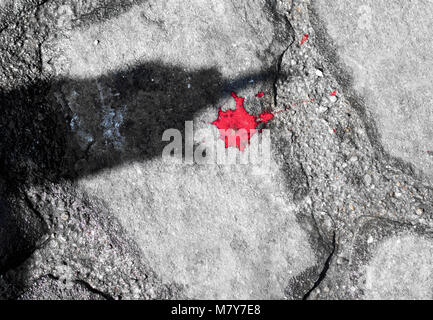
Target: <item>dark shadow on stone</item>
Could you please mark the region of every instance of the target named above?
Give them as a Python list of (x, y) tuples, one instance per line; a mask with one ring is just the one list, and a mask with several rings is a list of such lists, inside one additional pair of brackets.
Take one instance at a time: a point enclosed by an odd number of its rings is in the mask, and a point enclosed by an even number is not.
[[(158, 62), (150, 62), (127, 69), (110, 73), (94, 79), (63, 79), (40, 81), (32, 85), (8, 91), (0, 90), (0, 106), (2, 114), (0, 121), (0, 184), (3, 191), (0, 202), (0, 275), (23, 262), (37, 247), (37, 242), (47, 230), (45, 223), (37, 216), (22, 191), (25, 186), (43, 185), (49, 182), (56, 183), (64, 179), (72, 180), (132, 161), (142, 161), (161, 156), (163, 148), (169, 143), (161, 140), (165, 129), (177, 129), (184, 133), (185, 121), (192, 120), (195, 113), (204, 108), (211, 107), (217, 108), (221, 98), (228, 98), (231, 92), (256, 84), (273, 81), (275, 73), (267, 70), (253, 74), (248, 74), (236, 79), (224, 79), (216, 68), (210, 68), (189, 72), (180, 67), (168, 65)], [(17, 212), (22, 207), (25, 212)]]
[(39, 240), (47, 230), (47, 228), (43, 221), (40, 220), (38, 216), (34, 214), (24, 202), (25, 201), (14, 195), (10, 194), (8, 195), (2, 195), (0, 199), (0, 274), (8, 270), (18, 266), (35, 250)]
[(48, 179), (55, 182), (62, 178), (73, 179), (130, 161), (149, 159), (160, 155), (168, 142), (161, 141), (162, 133), (167, 129), (177, 129), (183, 132), (185, 121), (192, 120), (195, 113), (206, 107), (218, 107), (217, 103), (221, 98), (228, 97), (231, 92), (247, 87), (252, 79), (256, 83), (265, 81), (273, 77), (271, 72), (246, 75), (237, 79), (223, 79), (217, 69), (204, 69), (189, 73), (180, 68), (153, 62), (87, 80), (63, 79), (54, 82), (46, 81), (8, 92), (0, 92), (0, 103), (3, 115), (0, 121), (0, 134), (3, 138), (0, 147), (1, 176), (15, 184), (34, 183)]
[[(169, 128), (179, 129), (183, 133), (185, 121), (192, 120), (195, 113), (206, 107), (219, 107), (216, 103), (222, 98), (230, 98), (230, 92), (263, 83), (270, 89), (278, 74), (275, 64), (280, 59), (286, 42), (292, 42), (291, 25), (284, 16), (277, 13), (276, 2), (270, 1), (265, 8), (273, 17), (276, 24), (273, 42), (264, 54), (256, 53), (268, 65), (273, 65), (270, 69), (232, 79), (224, 79), (216, 68), (210, 68), (187, 72), (183, 67), (164, 64), (157, 61), (131, 67), (126, 70), (110, 73), (94, 79), (54, 79), (36, 80), (25, 73), (10, 73), (10, 79), (17, 77), (28, 85), (8, 91), (0, 87), (0, 299), (5, 290), (2, 276), (10, 269), (18, 273), (17, 280), (31, 272), (23, 262), (40, 246), (42, 236), (50, 230), (23, 191), (34, 185), (45, 186), (65, 179), (69, 181), (132, 161), (141, 161), (161, 156), (163, 147), (169, 142), (161, 142), (162, 133)], [(55, 34), (58, 30), (80, 28), (111, 19), (129, 10), (136, 4), (144, 4), (148, 0), (100, 0), (88, 2), (35, 0), (22, 2), (23, 7), (18, 13), (13, 11), (11, 3), (0, 10), (0, 33), (9, 28), (25, 29), (27, 18), (34, 15), (38, 21), (34, 27), (38, 32), (38, 47), (33, 48), (36, 69), (42, 73), (41, 44), (49, 32)], [(59, 26), (59, 17), (66, 17), (64, 26)], [(48, 278), (47, 283), (56, 282), (55, 278)], [(149, 19), (143, 10), (142, 18)], [(251, 109), (257, 113), (259, 105)]]

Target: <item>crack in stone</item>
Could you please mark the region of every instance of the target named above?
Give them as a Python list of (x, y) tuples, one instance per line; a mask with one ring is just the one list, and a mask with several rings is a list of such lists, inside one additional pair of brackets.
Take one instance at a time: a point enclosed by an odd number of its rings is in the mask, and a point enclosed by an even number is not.
[(278, 82), (281, 70), (281, 66), (284, 54), (286, 53), (290, 46), (290, 44), (283, 52), (278, 59), (278, 61), (276, 67), (276, 74), (275, 79), (273, 83), (273, 96), (274, 106), (277, 107), (278, 87)]
[[(95, 288), (87, 282), (84, 280), (80, 279), (76, 279), (72, 281), (72, 282), (82, 286), (89, 291), (94, 294), (100, 295), (102, 297), (107, 300), (115, 300), (113, 296), (100, 290)], [(43, 275), (33, 281), (33, 283), (35, 283), (45, 277), (55, 281), (61, 281), (60, 277), (50, 273), (47, 274)]]
[[(273, 83), (273, 97), (274, 105), (275, 109), (277, 107), (278, 89), (278, 81), (280, 78), (281, 69), (282, 61), (284, 56), (291, 46), (293, 42), (293, 40), (284, 50), (280, 56), (279, 55), (278, 61), (276, 67), (276, 74), (275, 79)], [(290, 21), (289, 24), (291, 27)]]
[(79, 284), (85, 287), (86, 289), (95, 294), (97, 294), (101, 296), (107, 300), (115, 300), (115, 298), (111, 295), (98, 289), (94, 287), (84, 280), (80, 279), (77, 279), (73, 282)]
[(325, 262), (322, 270), (319, 275), (318, 279), (316, 281), (313, 285), (312, 288), (307, 291), (303, 297), (302, 300), (307, 300), (312, 292), (318, 287), (325, 278), (328, 270), (330, 266), (331, 261), (334, 255), (336, 247), (336, 235), (334, 231), (333, 235), (332, 248), (331, 252)]
[(23, 196), (25, 202), (29, 208), (35, 215), (40, 221), (42, 225), (43, 231), (43, 233), (47, 233), (49, 230), (48, 224), (47, 223), (42, 213), (37, 210), (28, 196), (25, 192), (21, 192), (24, 194), (24, 198)]
[[(292, 37), (292, 39), (285, 49), (283, 51), (278, 58), (276, 65), (276, 74), (275, 78), (273, 82), (273, 97), (274, 105), (275, 109), (277, 107), (278, 89), (278, 81), (280, 78), (281, 69), (282, 63), (284, 56), (286, 53), (290, 48), (294, 42), (296, 37)], [(290, 27), (291, 32), (295, 31), (294, 30), (293, 26), (290, 21), (286, 14), (285, 18), (287, 23)], [(288, 14), (290, 13), (289, 11)]]

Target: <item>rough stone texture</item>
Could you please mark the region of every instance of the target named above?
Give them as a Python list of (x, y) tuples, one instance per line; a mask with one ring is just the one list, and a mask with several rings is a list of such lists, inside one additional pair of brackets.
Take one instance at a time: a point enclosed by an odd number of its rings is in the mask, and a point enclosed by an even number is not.
[[(297, 210), (296, 204), (307, 192), (301, 167), (289, 169), (283, 158), (275, 154), (271, 174), (264, 176), (253, 172), (246, 166), (223, 167), (183, 166), (167, 166), (160, 158), (162, 149), (161, 134), (167, 128), (183, 128), (185, 120), (192, 120), (197, 129), (210, 127), (220, 104), (233, 105), (227, 95), (233, 90), (248, 97), (248, 111), (259, 113), (275, 102), (273, 92), (280, 59), (293, 37), (286, 15), (287, 9), (281, 3), (249, 2), (223, 2), (218, 5), (197, 1), (186, 8), (175, 1), (165, 3), (149, 2), (129, 8), (121, 7), (116, 14), (86, 15), (92, 9), (85, 5), (79, 8), (66, 4), (59, 7), (53, 2), (43, 3), (37, 10), (38, 21), (47, 31), (37, 45), (40, 76), (30, 85), (19, 82), (9, 85), (3, 99), (11, 118), (19, 116), (16, 105), (27, 112), (28, 122), (49, 117), (42, 126), (50, 129), (55, 123), (57, 146), (44, 142), (52, 139), (49, 133), (42, 132), (36, 137), (8, 130), (5, 147), (23, 158), (4, 157), (5, 163), (14, 170), (7, 175), (9, 183), (15, 175), (28, 175), (28, 180), (19, 183), (20, 190), (45, 221), (49, 231), (41, 246), (20, 267), (7, 272), (3, 280), (10, 295), (18, 294), (22, 297), (33, 297), (38, 294), (32, 282), (42, 281), (41, 298), (73, 295), (54, 285), (58, 281), (68, 284), (84, 283), (103, 297), (122, 298), (188, 297), (193, 298), (267, 298), (302, 297), (303, 291), (297, 287), (310, 287), (317, 277), (328, 250), (327, 244), (320, 241), (311, 217)], [(285, 171), (302, 184), (291, 185), (284, 180)], [(41, 105), (39, 114), (29, 110), (28, 100)], [(267, 92), (261, 101), (253, 97), (258, 90)], [(24, 153), (24, 149), (35, 149), (34, 144), (43, 145), (35, 152)], [(13, 146), (18, 137), (26, 137), (21, 146)], [(53, 159), (43, 159), (53, 157), (50, 148), (57, 148)], [(52, 296), (47, 288), (53, 286)]]
[(30, 202), (25, 197), (21, 198), (14, 196), (7, 192), (4, 184), (2, 184), (2, 190), (0, 200), (0, 243), (2, 243), (0, 250), (0, 273), (19, 265), (23, 262), (23, 258), (29, 255), (35, 248), (39, 240), (47, 230), (40, 216), (32, 207)]
[[(136, 164), (105, 172), (99, 175), (84, 179), (78, 183), (90, 194), (104, 199), (127, 231), (133, 235), (148, 261), (148, 265), (166, 281), (184, 284), (188, 296), (194, 298), (282, 298), (289, 279), (317, 263), (316, 252), (310, 247), (308, 236), (296, 220), (295, 206), (285, 199), (288, 195), (284, 188), (284, 181), (277, 181), (283, 174), (280, 170), (264, 176), (252, 176), (249, 168), (207, 168), (168, 166), (158, 159), (144, 164)], [(119, 188), (124, 191), (120, 194), (116, 192)]]
[(433, 6), (432, 1), (376, 1), (370, 0), (351, 2), (342, 0), (329, 2), (324, 0), (313, 1), (312, 7), (321, 23), (330, 49), (335, 50), (336, 57), (346, 66), (343, 71), (352, 78), (353, 89), (362, 96), (369, 111), (376, 121), (381, 140), (385, 149), (392, 156), (400, 158), (412, 164), (431, 178), (433, 174), (433, 158), (429, 153), (433, 148), (431, 123), (433, 119), (431, 107), (432, 94), (431, 83), (433, 77), (430, 71), (433, 66), (433, 54), (431, 48), (433, 37), (431, 31), (433, 24), (431, 17)]
[(104, 299), (104, 296), (80, 282), (70, 283), (65, 284), (57, 280), (57, 278), (44, 277), (39, 280), (35, 281), (23, 294), (18, 297), (18, 300), (76, 300), (80, 299), (93, 300), (100, 300)]
[[(0, 254), (0, 297), (26, 299), (234, 298), (313, 299), (432, 299), (432, 194), (428, 153), (419, 151), (430, 142), (427, 99), (432, 92), (427, 86), (428, 32), (421, 32), (430, 24), (428, 3), (408, 4), (393, 2), (392, 13), (381, 9), (385, 2), (366, 1), (355, 5), (340, 1), (218, 1), (192, 1), (187, 8), (179, 1), (39, 1), (4, 2), (0, 8), (0, 86), (1, 123)], [(184, 129), (185, 121), (192, 121), (195, 129), (216, 129), (210, 123), (217, 118), (217, 108), (232, 108), (231, 90), (246, 98), (246, 110), (256, 115), (264, 111), (288, 110), (277, 114), (268, 126), (272, 133), (272, 153), (270, 170), (266, 172), (242, 165), (224, 166), (192, 164), (168, 164), (161, 159), (163, 130), (170, 128)], [(414, 33), (419, 37), (408, 42), (404, 32)], [(197, 136), (194, 142), (197, 146), (210, 136)], [(265, 91), (264, 99), (255, 98), (257, 91)], [(404, 53), (406, 58), (394, 58), (394, 52)], [(403, 22), (390, 18), (404, 16)], [(309, 39), (300, 44), (305, 33)]]
[[(340, 292), (334, 292), (333, 298), (350, 299), (405, 299), (432, 299), (432, 293), (433, 280), (431, 272), (432, 258), (432, 244), (431, 231), (419, 226), (399, 223), (391, 220), (366, 217), (360, 219), (359, 229), (357, 229), (349, 259), (350, 261), (344, 271), (337, 276), (332, 269), (327, 276), (333, 278), (341, 285)], [(315, 291), (328, 299), (331, 286), (335, 287), (335, 283), (331, 284), (326, 280), (322, 286), (324, 292)], [(345, 264), (340, 259), (336, 264)]]
[[(432, 261), (432, 240), (418, 235), (417, 233), (409, 233), (391, 237), (383, 241), (378, 246), (365, 270), (365, 298), (370, 299), (432, 299), (433, 295), (432, 288), (433, 284), (431, 271)], [(366, 243), (374, 242), (374, 238), (370, 235)]]

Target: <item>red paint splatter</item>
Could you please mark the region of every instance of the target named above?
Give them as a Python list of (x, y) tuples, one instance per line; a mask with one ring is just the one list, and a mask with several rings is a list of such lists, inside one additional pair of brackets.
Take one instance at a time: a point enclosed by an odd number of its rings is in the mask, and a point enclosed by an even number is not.
[(308, 34), (304, 34), (302, 40), (300, 42), (301, 46), (302, 45), (308, 40), (309, 36)]
[(334, 96), (338, 93), (337, 92), (335, 89), (334, 91), (332, 91), (330, 95), (333, 96)]
[(252, 135), (256, 132), (256, 128), (258, 124), (257, 117), (248, 113), (245, 109), (243, 105), (245, 99), (236, 95), (236, 93), (232, 92), (232, 96), (236, 102), (236, 110), (228, 110), (223, 112), (220, 107), (218, 114), (218, 119), (211, 123), (217, 126), (221, 134), (220, 139), (225, 140), (225, 147), (238, 147), (239, 150), (243, 151), (247, 145), (248, 145)]
[(264, 96), (264, 92), (258, 92), (256, 95), (256, 97), (260, 98)]
[(336, 130), (337, 129), (332, 128), (334, 129), (332, 129), (335, 134)]
[(268, 124), (266, 123), (274, 118), (274, 114), (269, 112), (264, 112), (266, 113), (261, 113), (259, 116), (260, 121), (258, 122), (264, 122), (266, 124)]
[[(275, 117), (276, 114), (287, 111), (289, 110), (291, 106), (295, 106), (301, 103), (306, 103), (314, 101), (314, 98), (294, 103), (290, 106), (284, 109), (274, 112), (263, 112), (258, 117), (250, 114), (244, 109), (244, 102), (245, 98), (236, 96), (236, 93), (232, 92), (231, 96), (235, 99), (236, 105), (235, 110), (222, 111), (219, 107), (218, 119), (212, 122), (213, 125), (217, 126), (220, 132), (220, 139), (225, 140), (225, 147), (236, 147), (240, 150), (243, 151), (250, 141), (252, 135), (257, 131), (262, 132), (256, 128), (260, 123), (266, 124)], [(260, 91), (257, 96), (261, 93)]]

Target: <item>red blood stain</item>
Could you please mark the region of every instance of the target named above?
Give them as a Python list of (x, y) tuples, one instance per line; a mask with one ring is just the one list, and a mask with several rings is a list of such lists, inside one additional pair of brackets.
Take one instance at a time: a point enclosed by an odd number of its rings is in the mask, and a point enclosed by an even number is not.
[(302, 40), (300, 42), (301, 46), (302, 45), (308, 40), (309, 36), (308, 34), (304, 34)]
[(260, 98), (264, 96), (264, 92), (258, 92), (256, 95), (256, 97)]
[(243, 105), (245, 99), (236, 95), (236, 93), (232, 92), (232, 96), (236, 102), (236, 109), (232, 110), (222, 111), (220, 107), (218, 114), (218, 119), (211, 123), (217, 126), (221, 134), (220, 139), (225, 140), (225, 147), (238, 147), (239, 150), (243, 151), (248, 144), (252, 135), (256, 132), (256, 128), (258, 124), (257, 117), (248, 113), (245, 109)]
[(332, 91), (330, 95), (333, 96), (334, 96), (338, 93), (337, 92), (335, 89), (334, 91)]

